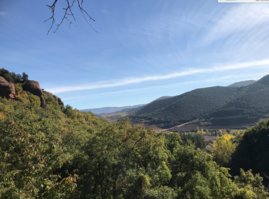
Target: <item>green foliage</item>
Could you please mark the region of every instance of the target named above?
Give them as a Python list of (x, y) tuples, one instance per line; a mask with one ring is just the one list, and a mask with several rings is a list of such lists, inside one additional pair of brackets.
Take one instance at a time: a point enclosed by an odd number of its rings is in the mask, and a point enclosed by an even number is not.
[[(100, 119), (90, 112), (81, 112), (68, 105), (64, 107), (57, 104), (54, 98), (44, 94), (47, 103), (45, 107), (40, 107), (40, 101), (38, 97), (22, 90), (20, 83), (16, 83), (15, 87), (17, 94), (15, 100), (9, 101), (5, 98), (0, 98), (0, 198), (6, 199), (17, 198), (86, 198), (121, 199), (125, 198), (136, 199), (224, 199), (259, 198), (263, 199), (269, 194), (263, 189), (262, 178), (258, 175), (253, 175), (251, 171), (245, 172), (241, 171), (241, 175), (232, 180), (227, 168), (220, 167), (214, 160), (219, 153), (212, 155), (203, 150), (204, 142), (202, 134), (193, 134), (181, 135), (173, 133), (166, 135), (157, 133), (151, 128), (146, 128), (142, 125), (132, 125), (130, 121), (123, 119), (116, 123), (111, 123), (104, 119)], [(239, 143), (231, 162), (233, 171), (246, 167), (253, 168), (254, 173), (261, 172), (268, 174), (268, 133), (269, 119), (250, 129), (244, 134), (239, 134), (234, 138), (222, 130), (223, 137), (216, 142), (218, 150), (223, 150), (222, 144), (228, 141), (233, 145)]]
[(81, 148), (89, 139), (90, 135), (101, 126), (104, 127), (109, 123), (104, 120), (100, 120), (93, 113), (81, 113), (77, 110), (69, 109), (74, 117), (70, 118), (62, 112), (61, 107), (55, 103), (50, 103), (44, 108), (40, 108), (40, 101), (38, 97), (22, 90), (20, 85), (16, 83), (15, 87), (18, 94), (15, 100), (9, 101), (4, 98), (0, 99), (0, 165), (1, 169), (0, 188), (0, 198), (60, 198), (67, 197), (75, 187), (74, 181), (76, 178), (72, 172), (72, 176), (68, 175), (61, 175), (63, 166), (71, 164), (76, 156), (81, 153)]
[(236, 176), (234, 181), (235, 183), (238, 187), (239, 188), (238, 193), (239, 196), (236, 198), (241, 199), (267, 199), (268, 193), (269, 192), (265, 191), (263, 184), (262, 185), (263, 178), (258, 174), (254, 176), (251, 172), (251, 170), (250, 170), (246, 172), (245, 173), (243, 169), (240, 169), (240, 176)]
[[(168, 185), (170, 187), (177, 191), (177, 198), (210, 198), (214, 199), (231, 198), (235, 199), (246, 198), (250, 198), (249, 195), (253, 198), (263, 198), (268, 196), (268, 192), (265, 191), (262, 185), (262, 178), (258, 176), (253, 177), (253, 175), (250, 171), (245, 174), (242, 172), (240, 177), (235, 177), (235, 182), (232, 182), (228, 169), (218, 166), (213, 160), (213, 156), (199, 149), (197, 151), (193, 145), (180, 145), (181, 139), (178, 134), (170, 134), (167, 140), (167, 147), (170, 151), (169, 156), (168, 166), (171, 172), (172, 177)], [(243, 178), (249, 178), (253, 181), (244, 181)], [(223, 138), (219, 140), (225, 139)]]
[[(34, 101), (29, 101), (29, 93), (21, 99), (10, 101), (0, 98), (0, 111), (2, 118), (0, 125), (1, 137), (0, 141), (1, 151), (0, 162), (2, 174), (0, 185), (1, 198), (87, 198), (143, 198), (147, 199), (174, 198), (245, 198), (247, 193), (256, 194), (262, 190), (252, 185), (232, 182), (227, 169), (219, 167), (213, 160), (213, 156), (184, 141), (179, 135), (174, 133), (167, 136), (157, 134), (153, 129), (138, 125), (132, 126), (130, 122), (123, 120), (117, 123), (110, 123), (97, 117), (91, 113), (80, 112), (68, 105), (63, 108), (52, 101), (44, 108), (35, 105)], [(260, 184), (262, 178), (257, 178)]]
[(178, 190), (178, 198), (212, 198), (216, 199), (231, 198), (234, 196), (234, 192), (236, 191), (236, 187), (229, 178), (229, 175), (227, 169), (221, 168), (213, 161), (213, 157), (205, 152), (199, 149), (195, 150), (194, 146), (179, 146), (177, 150), (173, 153), (173, 157), (170, 163), (170, 167), (172, 175), (172, 178), (169, 184), (171, 188), (172, 187), (176, 190)]
[(8, 82), (16, 83), (20, 83), (28, 80), (28, 76), (27, 74), (23, 72), (23, 75), (17, 74), (16, 74), (13, 72), (10, 73), (9, 71), (3, 68), (1, 69), (0, 70), (0, 76), (4, 77)]
[(269, 144), (269, 120), (262, 120), (255, 126), (248, 129), (241, 138), (237, 147), (233, 155), (232, 154), (232, 159), (230, 164), (231, 168), (231, 173), (234, 175), (238, 175), (240, 168), (247, 170), (252, 169), (254, 173), (263, 173), (269, 175), (269, 147), (268, 142)]
[(41, 104), (40, 99), (38, 96), (31, 94), (33, 93), (27, 92), (28, 96), (28, 98), (32, 106), (36, 107), (40, 107)]
[(225, 135), (221, 137), (214, 141), (213, 146), (213, 153), (214, 159), (219, 165), (223, 166), (229, 162), (231, 158), (231, 156), (235, 150), (236, 146), (236, 145), (232, 143), (233, 142), (229, 140), (231, 139), (225, 139)]
[(178, 135), (180, 134), (175, 133), (171, 133), (167, 135), (166, 136), (166, 145), (167, 149), (171, 152), (169, 153), (174, 153), (175, 149), (176, 151), (180, 145), (181, 142), (182, 144), (181, 136)]
[(54, 97), (46, 95), (44, 92), (43, 95), (46, 103), (45, 107), (48, 106), (50, 106), (54, 109), (58, 110), (63, 109), (61, 108), (63, 107), (59, 106)]
[(23, 83), (24, 81), (28, 81), (28, 75), (24, 72), (23, 71), (22, 78)]
[(61, 180), (59, 175), (53, 174), (53, 170), (61, 165), (63, 160), (59, 160), (63, 151), (63, 147), (60, 139), (57, 139), (50, 129), (43, 129), (43, 132), (39, 129), (34, 130), (23, 124), (17, 124), (12, 120), (7, 120), (3, 123), (0, 123), (0, 167), (1, 171), (0, 186), (0, 197), (8, 199), (21, 198), (62, 198), (69, 191), (75, 188), (72, 177)]
[(190, 142), (195, 145), (196, 148), (205, 149), (206, 145), (206, 144), (203, 134), (199, 133), (186, 133), (181, 135), (182, 143), (184, 145), (188, 144)]
[[(111, 198), (109, 197), (118, 198), (135, 198), (139, 196), (143, 198), (156, 198), (161, 194), (159, 188), (170, 180), (171, 176), (170, 171), (166, 165), (167, 155), (168, 151), (164, 147), (164, 137), (158, 137), (156, 133), (151, 129), (146, 129), (140, 125), (132, 127), (128, 121), (120, 121), (122, 122), (112, 124), (106, 128), (92, 136), (84, 148), (85, 154), (87, 154), (87, 161), (79, 167), (80, 173), (85, 175), (81, 175), (80, 183), (84, 186), (79, 186), (77, 195), (81, 194), (81, 198)], [(174, 195), (174, 190), (166, 188), (167, 194)]]

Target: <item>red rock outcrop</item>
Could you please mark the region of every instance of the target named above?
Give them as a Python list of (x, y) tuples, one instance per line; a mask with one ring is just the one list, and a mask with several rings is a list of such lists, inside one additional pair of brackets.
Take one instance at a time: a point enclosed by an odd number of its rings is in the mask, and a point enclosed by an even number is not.
[(53, 94), (47, 91), (43, 90), (43, 93), (49, 96), (53, 97)]
[(64, 104), (62, 100), (60, 99), (62, 98), (58, 98), (58, 104), (64, 106)]
[(23, 90), (28, 91), (33, 94), (39, 96), (41, 102), (41, 106), (44, 106), (45, 105), (45, 101), (42, 91), (40, 87), (39, 82), (35, 81), (29, 80), (25, 82), (22, 86)]
[(53, 96), (54, 98), (57, 103), (59, 104), (58, 97), (54, 95)]
[(0, 97), (5, 97), (9, 100), (10, 100), (14, 99), (16, 95), (15, 88), (14, 84), (7, 81), (2, 77), (0, 75)]
[(47, 91), (44, 91), (43, 89), (43, 93), (54, 98), (56, 102), (60, 105), (64, 106), (64, 104), (61, 99), (62, 98), (59, 98), (51, 93)]

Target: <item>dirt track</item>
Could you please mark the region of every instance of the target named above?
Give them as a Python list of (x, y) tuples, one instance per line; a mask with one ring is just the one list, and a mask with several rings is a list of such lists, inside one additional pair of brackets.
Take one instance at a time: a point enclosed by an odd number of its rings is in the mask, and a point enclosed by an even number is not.
[(156, 127), (155, 126), (155, 130), (159, 132), (164, 131), (171, 131), (176, 132), (176, 131), (180, 132), (185, 131), (193, 131), (197, 129), (197, 126), (200, 129), (216, 130), (221, 129), (244, 129), (247, 127), (244, 125), (238, 125), (220, 126), (202, 126), (197, 123), (193, 123), (189, 124), (190, 123), (186, 123), (167, 129), (163, 129)]

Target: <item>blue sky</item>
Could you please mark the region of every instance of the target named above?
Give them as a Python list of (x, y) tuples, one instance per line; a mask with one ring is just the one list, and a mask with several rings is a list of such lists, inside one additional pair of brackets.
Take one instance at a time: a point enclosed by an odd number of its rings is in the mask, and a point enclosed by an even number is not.
[[(46, 35), (52, 22), (44, 22), (51, 14), (46, 4), (52, 4), (52, 0), (36, 1), (0, 0), (0, 67), (16, 73), (26, 72), (31, 80), (37, 80), (44, 89), (62, 98), (64, 102), (78, 109), (94, 108), (112, 106), (124, 106), (148, 103), (161, 96), (175, 96), (194, 89), (219, 85), (226, 86), (235, 82), (246, 80), (257, 80), (269, 73), (269, 4), (221, 4), (214, 0), (146, 0), (140, 1), (112, 0), (100, 0), (84, 1), (83, 7), (97, 21), (90, 24), (101, 34), (96, 34), (85, 21), (77, 7), (73, 9), (76, 19), (75, 23), (77, 27), (71, 26), (70, 30), (68, 22), (64, 22), (56, 33), (51, 32), (47, 37)], [(66, 1), (60, 0), (56, 8), (56, 25), (60, 21), (63, 14), (62, 8), (66, 6)]]

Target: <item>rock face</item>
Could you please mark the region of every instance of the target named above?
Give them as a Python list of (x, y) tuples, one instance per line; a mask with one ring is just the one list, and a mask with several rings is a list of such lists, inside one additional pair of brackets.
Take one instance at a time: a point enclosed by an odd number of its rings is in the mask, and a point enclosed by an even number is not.
[(43, 90), (43, 93), (49, 96), (54, 97), (53, 94), (47, 91)]
[(33, 81), (29, 80), (25, 82), (22, 86), (23, 90), (28, 91), (31, 93), (40, 97), (41, 105), (42, 106), (46, 105), (45, 104), (45, 101), (42, 91), (40, 87), (39, 82), (35, 81)]
[(14, 84), (7, 81), (2, 77), (0, 75), (0, 97), (5, 97), (9, 100), (10, 100), (14, 99), (16, 95), (15, 88)]
[(54, 98), (57, 103), (59, 104), (58, 97), (54, 95), (53, 96)]
[(43, 93), (54, 98), (56, 102), (60, 105), (64, 106), (64, 104), (61, 99), (62, 98), (59, 98), (51, 93), (47, 91), (43, 91)]
[[(40, 87), (39, 82), (30, 80), (29, 80), (25, 82), (24, 82), (22, 86), (23, 90), (26, 91), (27, 91), (39, 97), (41, 102), (41, 106), (44, 106), (46, 103), (43, 94), (44, 93), (49, 96), (53, 97), (58, 104), (64, 106), (64, 104), (61, 99), (51, 93), (47, 91), (42, 91)], [(5, 97), (9, 100), (11, 100), (15, 98), (16, 97), (16, 93), (14, 84), (7, 81), (2, 77), (0, 75), (0, 97)]]
[(61, 99), (62, 98), (58, 98), (58, 104), (64, 106), (64, 104)]

